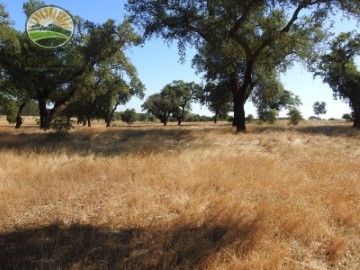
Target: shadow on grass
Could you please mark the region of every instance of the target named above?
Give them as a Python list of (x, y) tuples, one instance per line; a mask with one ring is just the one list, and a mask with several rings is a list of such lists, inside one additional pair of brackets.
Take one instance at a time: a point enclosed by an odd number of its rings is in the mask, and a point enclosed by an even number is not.
[(329, 136), (330, 137), (335, 136), (356, 137), (360, 137), (360, 130), (353, 127), (349, 125), (337, 125), (334, 124), (330, 125), (308, 126), (258, 126), (252, 128), (251, 133), (279, 132), (296, 132), (308, 134), (319, 135)]
[(81, 225), (75, 225), (68, 228), (62, 228), (56, 225), (14, 232), (0, 235), (0, 269), (7, 269), (185, 269), (204, 268), (208, 260), (220, 250), (230, 246), (234, 246), (233, 242), (238, 241), (239, 256), (245, 255), (254, 247), (253, 238), (258, 228), (250, 223), (236, 229), (223, 226), (211, 226), (168, 228), (163, 230), (159, 229), (146, 228), (142, 229), (136, 228), (120, 230), (112, 230)]
[(353, 126), (347, 125), (326, 125), (322, 126), (311, 126), (299, 127), (297, 131), (309, 134), (316, 134), (328, 136), (334, 136), (355, 137), (360, 137), (360, 130), (352, 127)]
[(43, 153), (64, 152), (70, 154), (86, 155), (93, 154), (103, 156), (112, 156), (121, 154), (138, 153), (146, 153), (161, 152), (167, 150), (180, 150), (186, 148), (189, 142), (194, 139), (193, 133), (189, 130), (185, 129), (172, 129), (168, 130), (162, 129), (137, 129), (114, 129), (103, 131), (93, 130), (77, 131), (64, 135), (45, 133), (23, 133), (15, 134), (7, 132), (0, 132), (0, 149), (7, 149), (16, 150), (20, 152), (29, 150), (38, 153)]

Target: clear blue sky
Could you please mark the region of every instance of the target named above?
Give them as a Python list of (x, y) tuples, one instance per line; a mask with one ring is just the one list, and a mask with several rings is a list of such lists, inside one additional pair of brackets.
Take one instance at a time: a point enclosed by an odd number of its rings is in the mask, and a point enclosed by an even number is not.
[[(134, 48), (128, 55), (137, 69), (140, 78), (146, 87), (146, 96), (159, 92), (163, 86), (175, 80), (194, 81), (198, 83), (202, 82), (201, 75), (196, 75), (194, 70), (191, 66), (191, 59), (195, 51), (190, 48), (187, 52), (186, 62), (182, 64), (179, 61), (179, 57), (176, 44), (169, 47), (162, 40), (156, 39), (146, 41), (145, 46)], [(312, 104), (316, 101), (326, 101), (328, 113), (322, 117), (327, 118), (333, 117), (338, 119), (345, 113), (350, 113), (349, 106), (341, 101), (333, 99), (332, 90), (318, 78), (314, 80), (312, 74), (308, 72), (299, 64), (295, 64), (286, 74), (281, 75), (281, 79), (286, 89), (291, 91), (300, 97), (303, 103), (300, 109), (306, 119), (313, 114)], [(48, 4), (57, 5), (67, 10), (72, 14), (99, 23), (105, 22), (109, 17), (120, 23), (125, 13), (124, 8), (125, 0), (86, 0), (54, 0), (52, 1), (44, 1)], [(23, 0), (0, 0), (0, 2), (5, 3), (7, 9), (14, 23), (15, 28), (24, 32), (25, 28), (26, 17), (22, 11)], [(335, 32), (349, 31), (357, 29), (355, 22), (346, 20), (342, 21), (337, 19), (335, 25), (336, 27)], [(132, 98), (132, 100), (124, 106), (119, 107), (120, 111), (126, 108), (134, 108), (140, 113), (142, 101), (136, 98)], [(193, 113), (212, 115), (207, 109), (196, 104), (193, 104)], [(246, 114), (257, 114), (254, 108), (249, 101), (246, 107)], [(286, 114), (283, 111), (281, 115)]]

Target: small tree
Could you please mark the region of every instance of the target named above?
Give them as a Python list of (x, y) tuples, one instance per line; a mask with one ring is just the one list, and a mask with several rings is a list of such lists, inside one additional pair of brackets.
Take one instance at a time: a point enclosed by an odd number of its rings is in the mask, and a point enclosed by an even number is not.
[(56, 134), (63, 135), (68, 133), (70, 129), (74, 128), (73, 127), (72, 123), (69, 117), (62, 113), (63, 112), (57, 112), (59, 113), (55, 114), (53, 119), (50, 124), (50, 127)]
[(324, 102), (315, 102), (313, 106), (314, 113), (319, 117), (319, 115), (326, 114), (327, 112), (326, 107), (326, 103)]
[(303, 117), (300, 112), (300, 111), (295, 108), (294, 108), (292, 109), (288, 112), (289, 119), (289, 121), (290, 119), (289, 124), (294, 125), (298, 125), (300, 121), (304, 120), (303, 119)]
[(178, 125), (181, 125), (181, 122), (185, 119), (186, 115), (191, 111), (191, 102), (197, 100), (199, 95), (200, 90), (200, 86), (193, 82), (187, 83), (181, 80), (176, 80), (171, 83), (166, 85), (161, 91), (160, 93), (162, 97), (170, 99), (174, 105), (171, 113), (173, 117), (178, 121)]
[(321, 56), (320, 61), (314, 70), (316, 75), (321, 76), (324, 82), (328, 84), (333, 91), (334, 98), (339, 98), (349, 104), (352, 109), (354, 122), (353, 127), (360, 129), (360, 93), (359, 89), (360, 71), (356, 63), (356, 58), (360, 53), (360, 34), (353, 32), (341, 33), (331, 44), (329, 53)]
[(217, 84), (210, 82), (207, 83), (201, 92), (199, 100), (202, 105), (206, 105), (210, 111), (214, 113), (214, 123), (217, 123), (217, 119), (226, 119), (228, 112), (230, 112), (233, 106), (232, 102), (232, 98), (228, 83), (225, 81)]
[(129, 124), (133, 123), (134, 122), (138, 119), (138, 116), (135, 110), (136, 109), (129, 109), (125, 110), (125, 111), (121, 113), (121, 120), (126, 123)]
[(252, 123), (254, 120), (254, 116), (251, 114), (250, 114), (246, 117), (246, 121), (249, 123)]
[(352, 121), (353, 119), (351, 115), (352, 114), (347, 113), (345, 114), (343, 114), (342, 119), (346, 120), (347, 121)]
[(142, 106), (143, 110), (145, 110), (149, 113), (153, 115), (160, 120), (163, 125), (166, 126), (170, 116), (173, 111), (178, 107), (176, 103), (174, 100), (168, 97), (164, 97), (158, 93), (150, 96), (148, 98), (144, 103)]
[(274, 124), (277, 118), (277, 111), (275, 109), (271, 109), (267, 112), (267, 116), (266, 118), (268, 119), (266, 119), (269, 124)]
[(10, 100), (6, 107), (6, 120), (7, 120), (9, 124), (15, 124), (17, 120), (17, 107), (15, 102), (11, 101)]

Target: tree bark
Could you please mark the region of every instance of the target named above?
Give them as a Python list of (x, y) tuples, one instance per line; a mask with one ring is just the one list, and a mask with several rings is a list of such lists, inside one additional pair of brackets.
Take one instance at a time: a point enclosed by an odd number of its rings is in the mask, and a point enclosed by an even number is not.
[(178, 118), (178, 126), (180, 126), (182, 121), (181, 122), (181, 118)]
[(40, 128), (43, 129), (47, 129), (50, 127), (50, 123), (52, 119), (52, 115), (50, 114), (48, 109), (46, 107), (46, 101), (42, 99), (38, 100), (39, 111), (40, 117)]
[(236, 131), (239, 132), (246, 132), (246, 121), (245, 117), (244, 100), (241, 94), (241, 92), (238, 92), (233, 94), (234, 96), (234, 116), (233, 125), (236, 126)]
[(236, 131), (239, 132), (246, 132), (246, 126), (245, 111), (244, 107), (246, 99), (246, 83), (250, 83), (245, 81), (244, 82), (241, 88), (238, 85), (236, 76), (232, 75), (231, 77), (230, 75), (230, 84), (231, 90), (233, 94), (234, 105), (233, 110), (234, 113), (233, 126), (236, 126)]
[(217, 123), (218, 115), (218, 111), (216, 111), (215, 113), (214, 120), (215, 125)]
[(87, 122), (86, 120), (83, 120), (82, 123), (83, 126), (86, 126)]
[(89, 118), (87, 118), (87, 126), (90, 127), (91, 127), (91, 119)]
[(106, 119), (106, 127), (111, 127), (112, 124), (111, 117), (107, 116)]
[(19, 107), (16, 118), (16, 123), (15, 127), (16, 129), (20, 128), (23, 122), (22, 115), (23, 108), (25, 107), (26, 103), (27, 102), (23, 102)]

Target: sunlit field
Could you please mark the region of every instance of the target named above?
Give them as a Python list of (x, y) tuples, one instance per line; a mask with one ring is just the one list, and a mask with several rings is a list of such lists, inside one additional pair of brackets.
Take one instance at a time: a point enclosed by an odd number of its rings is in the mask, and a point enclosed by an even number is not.
[(3, 117), (0, 122), (0, 269), (324, 269), (360, 269), (360, 132), (352, 128), (350, 123), (322, 121), (304, 122), (295, 127), (279, 122), (274, 125), (249, 124), (247, 134), (235, 134), (229, 123), (185, 123), (179, 128), (175, 122), (164, 128), (160, 123), (126, 125), (119, 122), (113, 128), (105, 128), (103, 122), (94, 122), (92, 128), (77, 126), (68, 135), (61, 137), (39, 130), (30, 116), (22, 129), (16, 130), (8, 125)]

